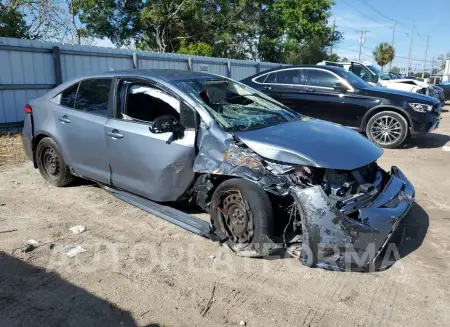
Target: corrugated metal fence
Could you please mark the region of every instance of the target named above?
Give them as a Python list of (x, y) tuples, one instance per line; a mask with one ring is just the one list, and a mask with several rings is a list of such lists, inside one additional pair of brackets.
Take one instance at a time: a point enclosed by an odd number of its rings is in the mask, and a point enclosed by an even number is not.
[(0, 38), (0, 127), (9, 127), (20, 124), (24, 116), (23, 108), (29, 99), (41, 96), (57, 85), (69, 79), (93, 73), (103, 72), (112, 69), (116, 70), (131, 69), (170, 69), (204, 71), (229, 77), (239, 80), (261, 71), (280, 66), (280, 64), (240, 60), (234, 60), (143, 51), (87, 46), (8, 38)]

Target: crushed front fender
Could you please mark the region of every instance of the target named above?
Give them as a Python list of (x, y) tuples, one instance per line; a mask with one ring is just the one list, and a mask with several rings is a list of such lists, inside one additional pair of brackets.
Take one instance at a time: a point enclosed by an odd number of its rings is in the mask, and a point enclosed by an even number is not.
[(307, 188), (294, 187), (291, 192), (301, 213), (303, 240), (301, 255), (302, 264), (312, 267), (318, 267), (335, 270), (365, 270), (370, 266), (388, 243), (393, 233), (414, 202), (415, 191), (413, 186), (400, 170), (396, 167), (392, 167), (390, 177), (384, 188), (371, 203), (359, 209), (359, 217), (349, 217), (340, 212), (330, 201), (320, 186), (315, 186)]

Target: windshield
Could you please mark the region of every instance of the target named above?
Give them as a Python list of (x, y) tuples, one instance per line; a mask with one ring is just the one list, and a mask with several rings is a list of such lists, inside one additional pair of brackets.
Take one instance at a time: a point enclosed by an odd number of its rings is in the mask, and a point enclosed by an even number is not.
[(203, 106), (226, 132), (231, 132), (245, 131), (262, 128), (300, 119), (302, 116), (276, 102), (276, 101), (253, 89), (236, 82), (230, 80), (217, 78), (219, 79), (189, 80), (176, 81), (175, 85), (188, 94)]
[(385, 80), (389, 80), (391, 79), (389, 75), (383, 72), (381, 69), (374, 65), (372, 65), (366, 66), (380, 78), (378, 79)]
[(342, 69), (338, 74), (346, 80), (347, 80), (352, 87), (359, 89), (365, 88), (369, 88), (370, 86), (369, 84), (359, 77), (353, 73), (349, 71)]

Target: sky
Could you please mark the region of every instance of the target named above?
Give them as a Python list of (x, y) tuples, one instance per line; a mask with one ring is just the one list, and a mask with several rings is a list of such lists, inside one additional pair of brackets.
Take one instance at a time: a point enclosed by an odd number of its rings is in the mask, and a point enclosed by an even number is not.
[[(358, 31), (367, 31), (362, 49), (361, 61), (375, 62), (372, 55), (373, 49), (381, 42), (392, 43), (393, 35), (394, 20), (396, 21), (394, 45), (396, 50), (396, 57), (391, 65), (407, 69), (411, 35), (414, 34), (411, 56), (413, 70), (420, 73), (423, 68), (428, 34), (430, 37), (427, 57), (426, 68), (430, 71), (432, 58), (436, 58), (443, 53), (450, 52), (450, 0), (334, 0), (335, 4), (332, 8), (332, 14), (331, 25), (335, 18), (336, 30), (343, 32), (344, 39), (332, 50), (342, 58), (346, 57), (350, 60), (358, 60), (359, 50), (359, 36)], [(438, 66), (437, 59), (433, 67)], [(415, 25), (415, 30), (413, 34), (413, 25)]]

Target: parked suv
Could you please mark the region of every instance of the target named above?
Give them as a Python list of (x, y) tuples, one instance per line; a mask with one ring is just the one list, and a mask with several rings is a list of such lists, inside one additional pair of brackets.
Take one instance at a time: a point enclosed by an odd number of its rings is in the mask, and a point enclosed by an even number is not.
[[(225, 77), (186, 71), (154, 70), (135, 70), (123, 72), (115, 71), (73, 80), (59, 86), (42, 97), (31, 101), (25, 108), (26, 115), (22, 135), (25, 151), (46, 180), (56, 186), (67, 186), (77, 177), (93, 180), (120, 199), (201, 236), (226, 244), (232, 251), (243, 256), (265, 256), (283, 247), (299, 252), (304, 265), (334, 269), (365, 268), (378, 258), (414, 202), (414, 187), (396, 166), (387, 173), (375, 163), (383, 151), (356, 132), (335, 124), (302, 116), (254, 89)], [(168, 206), (167, 202), (172, 204), (195, 205), (210, 213), (210, 220), (204, 220)]]
[(292, 66), (265, 71), (246, 78), (242, 82), (263, 92), (284, 104), (297, 112), (313, 117), (338, 123), (352, 128), (362, 133), (366, 133), (369, 139), (378, 145), (385, 148), (395, 148), (402, 144), (409, 135), (418, 135), (432, 131), (439, 126), (441, 108), (439, 100), (420, 94), (376, 87), (372, 87), (354, 74), (342, 68), (334, 66)]

